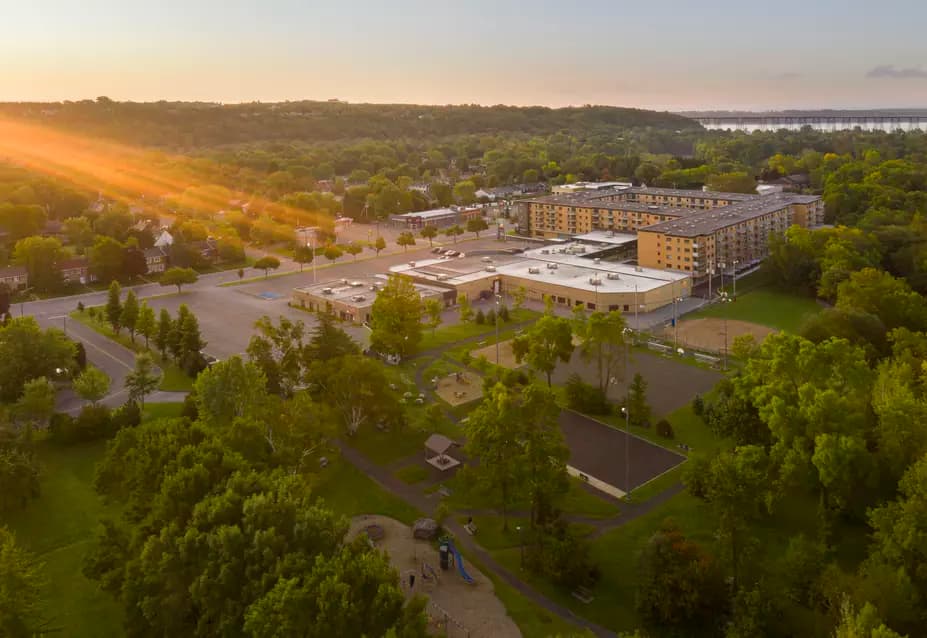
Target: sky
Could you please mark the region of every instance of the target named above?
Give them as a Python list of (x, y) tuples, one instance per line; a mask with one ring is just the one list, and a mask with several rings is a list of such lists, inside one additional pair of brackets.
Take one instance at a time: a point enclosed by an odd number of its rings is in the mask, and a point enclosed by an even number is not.
[(339, 98), (353, 102), (445, 104), (473, 103), (559, 106), (601, 104), (668, 110), (927, 107), (927, 3), (923, 0), (781, 0), (770, 2), (667, 0), (573, 0), (516, 2), (511, 0), (161, 0), (0, 0), (0, 101), (77, 100), (105, 95), (118, 101), (189, 100), (236, 102)]

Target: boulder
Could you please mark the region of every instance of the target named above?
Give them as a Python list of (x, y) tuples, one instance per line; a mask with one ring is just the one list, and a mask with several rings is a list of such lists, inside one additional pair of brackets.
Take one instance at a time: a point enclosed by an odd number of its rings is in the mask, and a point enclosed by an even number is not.
[(432, 540), (437, 534), (439, 525), (434, 519), (428, 518), (421, 518), (416, 520), (412, 529), (414, 538), (420, 540)]

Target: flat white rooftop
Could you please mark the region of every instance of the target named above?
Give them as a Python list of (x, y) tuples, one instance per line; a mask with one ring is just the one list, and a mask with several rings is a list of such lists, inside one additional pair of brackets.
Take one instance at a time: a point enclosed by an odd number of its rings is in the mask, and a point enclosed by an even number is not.
[(637, 241), (637, 236), (632, 234), (618, 233), (611, 231), (596, 230), (585, 234), (573, 236), (573, 240), (584, 242), (592, 242), (616, 245), (622, 245)]

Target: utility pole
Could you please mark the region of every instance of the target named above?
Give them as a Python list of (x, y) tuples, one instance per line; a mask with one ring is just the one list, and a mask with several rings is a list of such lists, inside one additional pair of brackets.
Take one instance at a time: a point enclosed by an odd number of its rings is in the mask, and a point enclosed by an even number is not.
[(631, 487), (630, 484), (630, 446), (631, 442), (630, 427), (630, 383), (628, 377), (628, 370), (630, 351), (629, 330), (625, 328), (626, 346), (626, 355), (624, 369), (624, 374), (626, 386), (626, 398), (624, 410), (626, 418), (625, 466), (625, 499), (630, 500)]
[(499, 367), (500, 363), (500, 354), (499, 331), (499, 312), (501, 309), (501, 303), (502, 297), (499, 293), (495, 295), (496, 301), (495, 326), (496, 350), (496, 366)]

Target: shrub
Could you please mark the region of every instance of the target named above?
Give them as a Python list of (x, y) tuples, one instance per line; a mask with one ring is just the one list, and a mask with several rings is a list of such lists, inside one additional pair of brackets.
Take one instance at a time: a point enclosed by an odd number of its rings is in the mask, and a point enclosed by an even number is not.
[(495, 325), (497, 320), (497, 315), (494, 309), (490, 309), (486, 314), (485, 320), (488, 325)]
[(575, 372), (568, 380), (565, 387), (568, 406), (572, 409), (581, 412), (598, 415), (607, 415), (611, 413), (612, 407), (603, 391), (599, 388), (583, 381)]
[(82, 341), (75, 341), (75, 362), (79, 372), (83, 372), (87, 366), (87, 360), (85, 348)]
[(97, 315), (97, 308), (93, 307), (92, 307), (87, 310), (88, 316), (92, 319), (96, 319)]
[(705, 414), (705, 404), (704, 400), (701, 396), (697, 394), (692, 401), (692, 406), (693, 412), (697, 417), (703, 418)]
[(77, 304), (77, 311), (82, 313), (85, 309), (83, 302), (79, 301)]
[(470, 364), (472, 360), (472, 356), (469, 351), (465, 351), (461, 356), (460, 359), (461, 363), (465, 365), (469, 365)]
[(477, 312), (475, 316), (475, 323), (481, 325), (486, 323), (486, 316), (481, 308)]
[(657, 434), (662, 437), (668, 439), (674, 439), (674, 432), (672, 426), (667, 419), (662, 419), (657, 422), (655, 427)]
[(187, 394), (184, 400), (181, 412), (181, 416), (194, 420), (198, 420), (198, 409), (196, 401), (196, 397), (194, 391)]
[(498, 315), (500, 320), (504, 322), (510, 322), (510, 315), (508, 307), (506, 305), (502, 305), (499, 310)]
[(189, 376), (194, 378), (207, 367), (206, 361), (200, 352), (189, 352), (184, 357), (180, 363), (181, 369)]
[(118, 431), (125, 428), (138, 426), (141, 422), (141, 412), (137, 403), (133, 401), (129, 401), (118, 409), (112, 412), (113, 430)]
[(56, 414), (52, 416), (49, 426), (50, 435), (53, 441), (65, 445), (93, 441), (109, 437), (115, 434), (114, 420), (108, 407), (100, 405), (85, 405), (77, 417), (73, 418), (66, 414)]
[(526, 546), (525, 563), (530, 571), (545, 576), (555, 583), (570, 590), (580, 587), (592, 587), (601, 579), (601, 571), (591, 560), (588, 542), (578, 537), (561, 517), (557, 517), (529, 532), (529, 539)]

